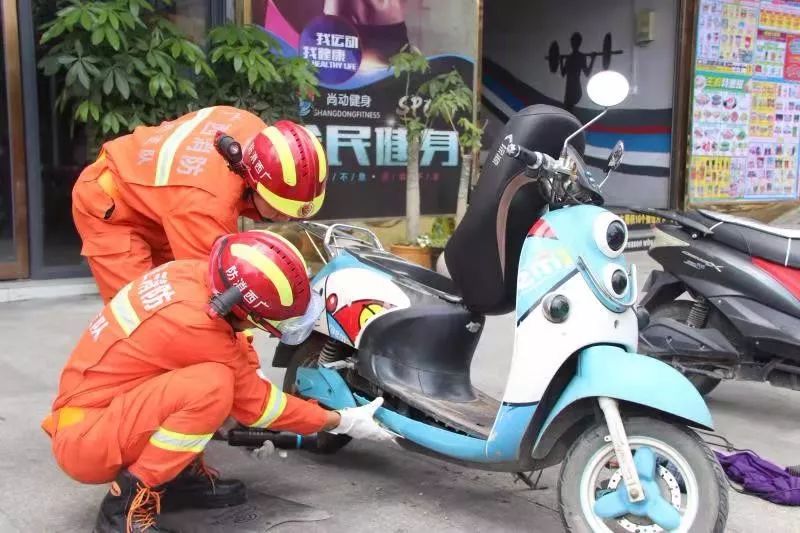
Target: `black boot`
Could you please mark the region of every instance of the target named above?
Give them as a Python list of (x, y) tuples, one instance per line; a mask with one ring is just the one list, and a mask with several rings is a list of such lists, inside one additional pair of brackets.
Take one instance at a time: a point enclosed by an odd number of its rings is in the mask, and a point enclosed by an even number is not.
[(95, 527), (94, 533), (175, 533), (175, 531), (158, 526), (157, 520), (160, 510), (161, 492), (147, 487), (127, 470), (123, 470), (112, 484), (111, 489), (102, 501)]
[(210, 509), (228, 507), (243, 504), (247, 501), (246, 489), (242, 481), (231, 479), (221, 479), (216, 471), (205, 465), (201, 455), (188, 466), (173, 480), (163, 485), (164, 493), (163, 507), (164, 511), (174, 511), (187, 508)]

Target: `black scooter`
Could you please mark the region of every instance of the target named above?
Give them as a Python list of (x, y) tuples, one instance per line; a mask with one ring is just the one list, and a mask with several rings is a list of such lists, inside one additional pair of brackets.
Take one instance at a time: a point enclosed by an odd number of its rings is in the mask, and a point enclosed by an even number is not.
[(668, 362), (687, 376), (702, 394), (707, 394), (724, 379), (761, 381), (800, 391), (800, 231), (771, 227), (749, 219), (702, 210), (682, 213), (649, 209), (637, 209), (641, 212), (661, 217), (668, 222), (655, 226), (655, 240), (648, 254), (665, 269), (652, 272), (644, 287), (645, 295), (639, 304), (651, 314), (650, 324), (640, 331), (640, 351)]

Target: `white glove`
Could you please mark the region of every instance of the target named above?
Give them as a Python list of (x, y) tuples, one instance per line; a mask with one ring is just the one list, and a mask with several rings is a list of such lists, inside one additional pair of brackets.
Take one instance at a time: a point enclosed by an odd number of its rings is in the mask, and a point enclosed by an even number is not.
[(383, 403), (383, 397), (378, 397), (370, 403), (363, 406), (352, 408), (346, 408), (338, 411), (341, 417), (341, 423), (336, 427), (328, 432), (335, 434), (345, 434), (357, 439), (363, 439), (377, 441), (387, 441), (392, 440), (396, 437), (391, 433), (384, 429), (375, 421), (374, 416), (375, 412)]

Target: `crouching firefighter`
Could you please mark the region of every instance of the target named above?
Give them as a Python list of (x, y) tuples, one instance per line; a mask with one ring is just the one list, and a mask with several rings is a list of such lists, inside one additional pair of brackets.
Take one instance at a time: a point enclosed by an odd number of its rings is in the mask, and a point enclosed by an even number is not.
[(255, 325), (290, 343), (300, 343), (309, 335), (324, 306), (321, 297), (311, 290), (303, 257), (287, 240), (266, 231), (250, 231), (218, 238), (208, 260), (179, 260), (162, 265), (126, 285), (92, 321), (69, 359), (61, 375), (58, 395), (42, 427), (52, 439), (52, 449), (58, 465), (76, 481), (94, 484), (112, 482), (97, 517), (95, 532), (155, 533), (169, 531), (158, 524), (159, 511), (191, 507), (210, 508), (241, 504), (247, 497), (241, 481), (221, 479), (203, 463), (202, 455), (207, 442), (229, 416), (246, 426), (310, 434), (322, 431), (382, 441), (393, 437), (372, 418), (382, 399), (361, 407), (335, 412), (286, 394), (257, 374), (258, 358), (242, 331)]

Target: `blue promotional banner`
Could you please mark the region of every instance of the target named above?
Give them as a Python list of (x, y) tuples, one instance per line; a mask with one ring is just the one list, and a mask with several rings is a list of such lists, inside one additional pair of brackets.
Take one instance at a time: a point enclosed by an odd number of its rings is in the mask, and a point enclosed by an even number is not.
[[(427, 103), (418, 98), (407, 99), (405, 78), (397, 79), (389, 65), (390, 58), (405, 47), (416, 46), (430, 61), (430, 71), (416, 83), (456, 69), (472, 87), (477, 46), (476, 25), (478, 3), (458, 0), (265, 0), (263, 27), (280, 43), (284, 54), (304, 57), (317, 67), (321, 95), (312, 101), (302, 103), (301, 114), (306, 125), (320, 137), (329, 159), (330, 173), (327, 198), (319, 215), (321, 219), (391, 217), (405, 215), (406, 133), (400, 122), (404, 113), (420, 112)], [(454, 213), (461, 160), (456, 133), (444, 124), (433, 123), (423, 138), (420, 157), (421, 200), (423, 214)]]

